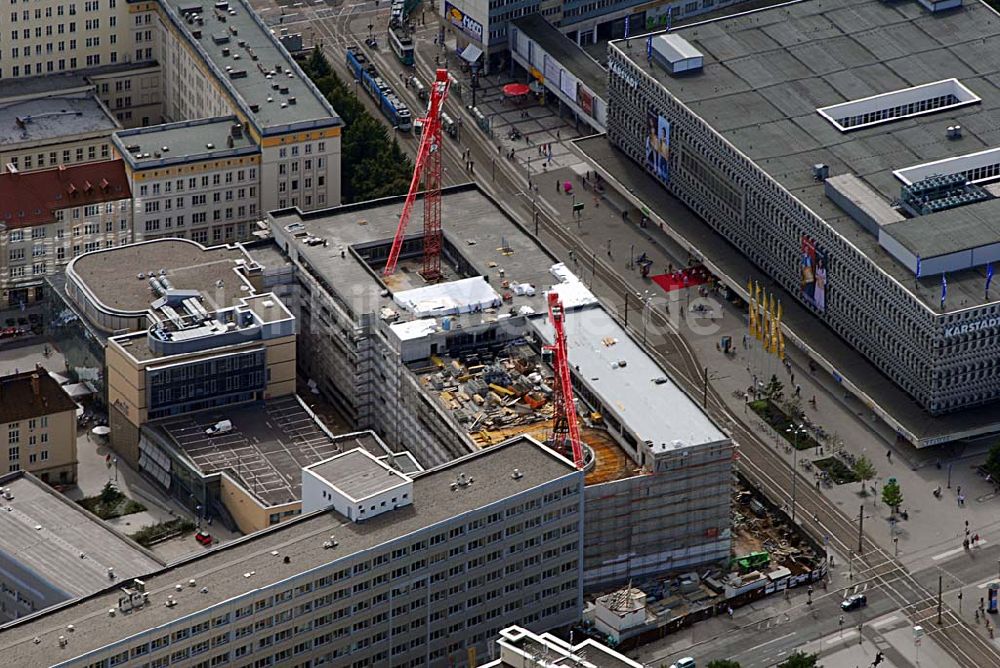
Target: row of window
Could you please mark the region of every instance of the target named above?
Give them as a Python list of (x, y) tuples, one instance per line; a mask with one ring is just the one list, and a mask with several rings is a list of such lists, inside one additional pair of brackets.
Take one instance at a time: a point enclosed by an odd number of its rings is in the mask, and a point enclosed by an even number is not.
[(21, 171), (26, 171), (35, 168), (53, 167), (63, 164), (70, 164), (74, 162), (93, 161), (98, 159), (98, 149), (100, 154), (100, 160), (110, 159), (110, 147), (106, 143), (100, 145), (99, 149), (95, 144), (87, 147), (78, 147), (73, 151), (66, 149), (62, 150), (61, 161), (57, 160), (59, 154), (54, 151), (48, 152), (47, 157), (45, 153), (39, 153), (33, 157), (32, 153), (21, 156), (11, 156), (8, 161)]

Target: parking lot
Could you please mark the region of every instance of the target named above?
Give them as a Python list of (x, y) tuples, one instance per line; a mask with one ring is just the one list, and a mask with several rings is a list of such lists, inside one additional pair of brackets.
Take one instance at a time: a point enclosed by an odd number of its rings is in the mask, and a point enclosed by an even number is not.
[[(338, 447), (293, 397), (285, 397), (259, 404), (220, 411), (210, 411), (163, 423), (159, 426), (203, 474), (226, 470), (241, 479), (246, 488), (267, 505), (281, 504), (297, 500), (300, 496), (302, 467), (330, 457), (339, 452)], [(205, 430), (222, 420), (232, 421), (232, 431), (211, 435)]]

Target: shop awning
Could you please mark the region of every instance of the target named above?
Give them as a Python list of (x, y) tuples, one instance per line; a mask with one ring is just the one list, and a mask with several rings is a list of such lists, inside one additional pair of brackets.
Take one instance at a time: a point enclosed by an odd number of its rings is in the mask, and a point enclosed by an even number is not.
[(483, 54), (482, 50), (477, 46), (473, 44), (470, 44), (464, 48), (460, 54), (462, 58), (471, 64), (476, 62)]

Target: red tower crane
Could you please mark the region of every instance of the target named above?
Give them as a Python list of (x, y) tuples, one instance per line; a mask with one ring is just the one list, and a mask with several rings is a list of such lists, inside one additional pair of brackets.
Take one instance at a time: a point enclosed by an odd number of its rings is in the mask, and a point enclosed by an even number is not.
[(423, 207), (424, 211), (423, 268), (420, 274), (429, 282), (437, 281), (441, 277), (440, 256), (442, 243), (441, 222), (441, 166), (442, 130), (440, 117), (450, 86), (450, 80), (446, 69), (437, 69), (436, 78), (431, 87), (430, 100), (427, 117), (419, 120), (424, 124), (421, 139), (416, 157), (413, 175), (388, 260), (382, 276), (390, 276), (395, 272), (407, 227), (421, 182), (424, 177), (424, 188)]
[(563, 305), (557, 293), (553, 291), (548, 293), (549, 316), (554, 329), (554, 343), (542, 349), (553, 355), (553, 365), (555, 376), (552, 401), (554, 406), (552, 443), (558, 449), (564, 452), (568, 443), (571, 448), (574, 462), (577, 469), (583, 469), (584, 465), (583, 451), (571, 380), (566, 337)]

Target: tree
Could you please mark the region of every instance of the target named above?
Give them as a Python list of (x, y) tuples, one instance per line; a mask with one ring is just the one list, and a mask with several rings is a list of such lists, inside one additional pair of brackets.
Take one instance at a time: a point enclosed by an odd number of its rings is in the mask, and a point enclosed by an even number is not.
[(113, 485), (111, 481), (108, 481), (102, 489), (100, 496), (100, 501), (103, 506), (112, 506), (117, 503), (120, 497), (120, 491)]
[(900, 485), (897, 481), (892, 480), (883, 485), (882, 496), (882, 500), (886, 505), (891, 507), (893, 513), (898, 513), (899, 507), (903, 501)]
[(710, 661), (707, 665), (707, 668), (741, 668), (740, 663), (736, 661), (724, 659)]
[(818, 655), (814, 654), (808, 654), (798, 651), (789, 656), (784, 662), (778, 665), (778, 668), (821, 668), (818, 663)]
[(983, 468), (989, 475), (991, 480), (996, 484), (1000, 483), (1000, 442), (999, 442), (990, 448), (986, 461)]
[(773, 375), (764, 389), (764, 396), (770, 401), (777, 404), (781, 402), (783, 397), (783, 385), (776, 375)]
[(877, 470), (869, 459), (864, 454), (856, 459), (853, 467), (853, 471), (856, 477), (861, 481), (862, 487), (862, 495), (866, 493), (865, 485), (867, 481), (875, 478), (877, 474)]
[(309, 71), (312, 77), (327, 77), (331, 72), (331, 68), (321, 49), (314, 48), (305, 68)]

